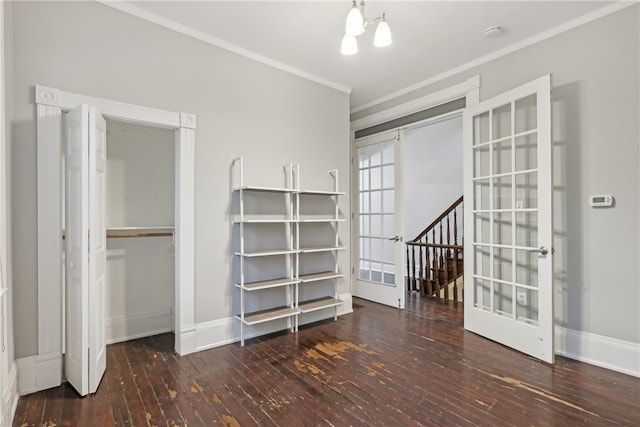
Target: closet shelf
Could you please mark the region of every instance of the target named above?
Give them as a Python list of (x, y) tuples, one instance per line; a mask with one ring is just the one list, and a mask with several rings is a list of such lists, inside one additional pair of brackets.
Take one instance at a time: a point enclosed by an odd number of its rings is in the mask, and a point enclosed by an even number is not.
[(344, 302), (336, 298), (330, 297), (323, 298), (312, 300), (299, 304), (298, 307), (301, 313), (308, 313), (313, 311), (320, 310), (326, 308), (335, 307), (340, 305)]
[(238, 219), (234, 221), (237, 223), (245, 223), (270, 224), (268, 223), (280, 224), (295, 223), (299, 221), (292, 219), (276, 219), (278, 218), (270, 219), (250, 218), (246, 218), (244, 219)]
[(294, 254), (300, 252), (297, 250), (292, 250), (284, 249), (282, 250), (269, 250), (265, 251), (243, 252), (245, 253), (239, 252), (235, 252), (235, 256), (236, 255), (249, 258), (254, 257), (273, 256), (277, 255), (281, 255)]
[(290, 278), (280, 278), (282, 279), (277, 279), (261, 281), (245, 283), (243, 284), (245, 285), (237, 284), (235, 286), (243, 290), (250, 291), (271, 288), (285, 286), (299, 283), (301, 280)]
[(150, 237), (173, 237), (175, 226), (122, 226), (120, 227), (108, 227), (106, 238), (127, 238)]
[(335, 278), (344, 277), (344, 273), (340, 273), (329, 271), (325, 272), (311, 274), (301, 275), (298, 277), (301, 283), (307, 283)]
[(249, 325), (253, 325), (278, 319), (285, 318), (298, 315), (300, 311), (294, 308), (288, 307), (279, 307), (277, 308), (261, 311), (256, 312), (244, 315), (244, 320), (240, 315), (234, 316), (238, 319), (241, 320), (244, 324)]

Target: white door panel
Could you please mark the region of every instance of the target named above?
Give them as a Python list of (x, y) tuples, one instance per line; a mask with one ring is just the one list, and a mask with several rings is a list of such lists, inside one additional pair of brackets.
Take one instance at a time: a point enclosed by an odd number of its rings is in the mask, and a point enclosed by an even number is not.
[(467, 202), (465, 212), (465, 307), (465, 328), (486, 337), (550, 363), (554, 361), (553, 340), (552, 238), (551, 127), (550, 101), (551, 81), (550, 75), (466, 109), (464, 115), (464, 197)]
[(96, 391), (106, 367), (104, 293), (106, 261), (105, 194), (106, 149), (106, 126), (104, 120), (93, 107), (82, 105), (66, 115), (65, 124), (66, 176), (65, 219), (66, 241), (66, 332), (65, 375), (72, 386), (83, 396)]

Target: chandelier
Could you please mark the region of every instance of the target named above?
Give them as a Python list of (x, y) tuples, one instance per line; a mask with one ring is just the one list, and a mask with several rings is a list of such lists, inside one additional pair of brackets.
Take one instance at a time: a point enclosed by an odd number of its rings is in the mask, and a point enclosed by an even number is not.
[(362, 0), (358, 8), (355, 0), (353, 0), (352, 7), (347, 16), (346, 22), (345, 33), (341, 45), (341, 53), (344, 55), (353, 55), (358, 52), (357, 39), (355, 38), (363, 33), (368, 25), (373, 23), (378, 22), (374, 37), (374, 46), (379, 47), (386, 47), (392, 43), (390, 28), (387, 22), (385, 13), (378, 17), (369, 21), (364, 16), (364, 10), (365, 2)]

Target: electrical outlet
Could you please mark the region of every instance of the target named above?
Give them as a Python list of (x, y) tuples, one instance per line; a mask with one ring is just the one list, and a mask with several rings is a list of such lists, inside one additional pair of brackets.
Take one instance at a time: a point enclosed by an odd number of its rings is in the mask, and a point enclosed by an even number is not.
[(526, 306), (528, 303), (527, 292), (524, 290), (517, 290), (516, 292), (516, 296), (517, 302), (519, 305)]

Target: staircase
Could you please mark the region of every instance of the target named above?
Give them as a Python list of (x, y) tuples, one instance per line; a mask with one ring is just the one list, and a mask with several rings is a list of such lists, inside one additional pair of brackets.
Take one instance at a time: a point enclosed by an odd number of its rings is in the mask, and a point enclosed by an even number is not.
[(417, 291), (421, 294), (458, 302), (462, 300), (462, 290), (461, 286), (463, 271), (463, 236), (462, 232), (463, 214), (463, 197), (461, 196), (413, 240), (406, 243), (407, 287), (409, 291)]

